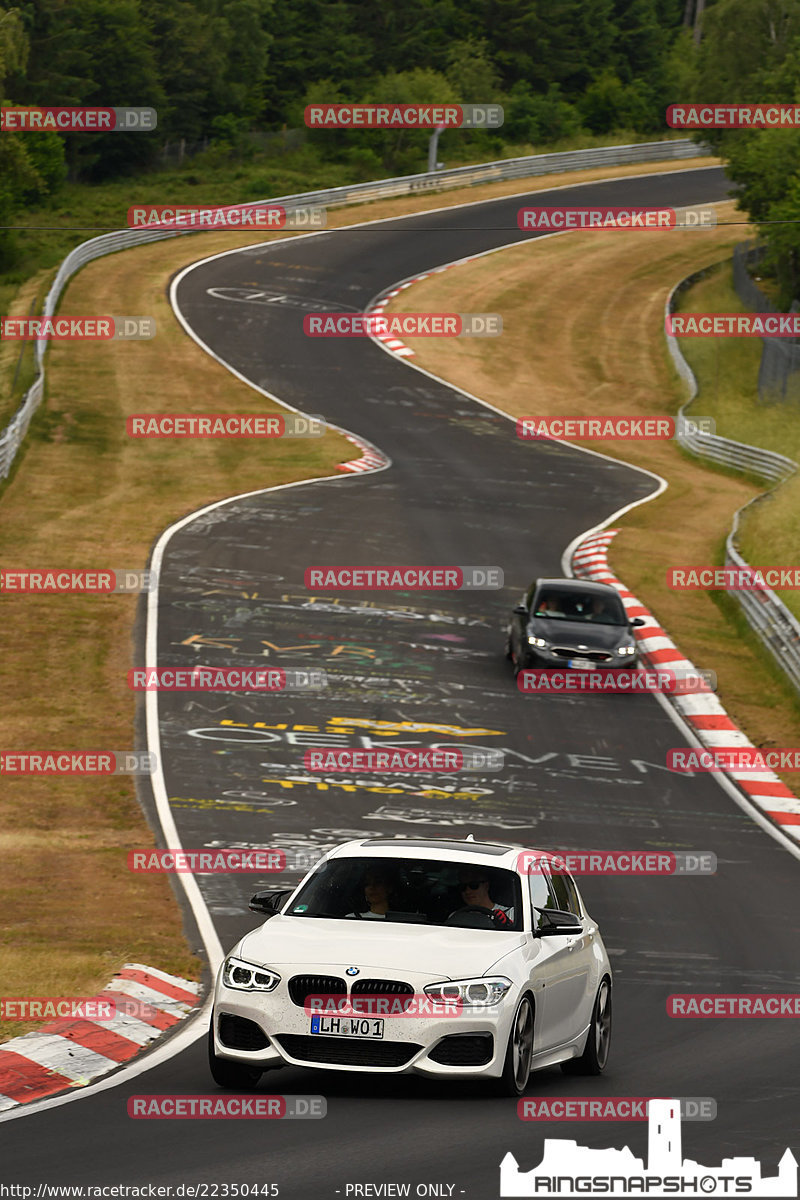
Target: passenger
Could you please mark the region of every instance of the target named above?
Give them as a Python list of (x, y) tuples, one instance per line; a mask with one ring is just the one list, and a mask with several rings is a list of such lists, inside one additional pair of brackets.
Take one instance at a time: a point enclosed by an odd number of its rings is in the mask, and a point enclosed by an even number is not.
[(558, 597), (550, 595), (545, 595), (536, 605), (535, 611), (537, 615), (541, 614), (546, 615), (549, 613), (561, 613)]
[(382, 874), (379, 870), (371, 869), (365, 874), (363, 884), (365, 898), (368, 908), (358, 914), (354, 912), (348, 913), (347, 917), (355, 917), (359, 915), (363, 918), (385, 918), (386, 914), (391, 909), (390, 899), (393, 889), (393, 883), (388, 875)]

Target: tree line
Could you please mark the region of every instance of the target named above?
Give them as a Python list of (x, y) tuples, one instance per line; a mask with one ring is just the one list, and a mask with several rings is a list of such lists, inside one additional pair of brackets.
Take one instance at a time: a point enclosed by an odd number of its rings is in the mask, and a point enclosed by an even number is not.
[[(157, 170), (165, 142), (207, 143), (233, 162), (259, 153), (259, 135), (303, 126), (303, 111), (309, 102), (500, 102), (506, 121), (499, 131), (451, 131), (441, 136), (440, 153), (465, 161), (520, 153), (589, 135), (656, 137), (666, 134), (664, 111), (669, 103), (684, 101), (794, 100), (800, 93), (800, 0), (439, 0), (68, 0), (20, 0), (0, 7), (0, 102), (5, 104), (146, 106), (158, 110), (157, 133), (3, 133), (0, 137), (0, 225), (26, 206), (45, 203), (67, 179), (89, 184)], [(738, 131), (706, 138), (728, 159), (748, 212), (764, 229), (782, 288), (796, 288), (800, 257), (794, 214), (800, 215), (799, 130), (763, 132)], [(353, 180), (425, 170), (428, 135), (410, 130), (315, 130), (303, 134), (318, 163), (343, 163)]]

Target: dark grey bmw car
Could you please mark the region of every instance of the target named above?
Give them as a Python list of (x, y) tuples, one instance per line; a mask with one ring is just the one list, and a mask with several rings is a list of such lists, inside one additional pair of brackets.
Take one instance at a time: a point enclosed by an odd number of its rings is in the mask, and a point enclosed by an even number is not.
[(513, 611), (507, 633), (506, 655), (514, 664), (515, 674), (526, 668), (616, 669), (637, 667), (639, 657), (632, 629), (645, 623), (639, 618), (629, 620), (618, 592), (610, 585), (574, 579), (541, 578), (535, 580)]

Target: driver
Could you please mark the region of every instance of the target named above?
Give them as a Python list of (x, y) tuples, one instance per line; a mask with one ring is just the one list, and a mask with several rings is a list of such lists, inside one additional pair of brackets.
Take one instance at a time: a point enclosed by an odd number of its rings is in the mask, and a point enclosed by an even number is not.
[(514, 921), (514, 907), (505, 907), (494, 903), (490, 896), (488, 877), (478, 869), (467, 868), (460, 873), (459, 887), (465, 906), (475, 906), (488, 909), (491, 913), (494, 924), (501, 928), (512, 925)]

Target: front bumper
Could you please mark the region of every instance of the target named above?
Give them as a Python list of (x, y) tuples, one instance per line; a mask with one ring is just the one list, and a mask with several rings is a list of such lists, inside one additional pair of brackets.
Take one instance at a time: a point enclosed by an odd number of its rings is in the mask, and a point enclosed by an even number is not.
[[(440, 1077), (500, 1077), (516, 1002), (513, 988), (490, 1014), (478, 1011), (450, 1016), (385, 1016), (382, 1039), (354, 1038), (310, 1033), (311, 1015), (290, 1000), (283, 980), (274, 993), (247, 993), (217, 984), (213, 1014), (214, 1048), (218, 1057), (267, 1069), (287, 1064), (322, 1069), (396, 1074), (411, 1073)], [(237, 1048), (246, 1044), (259, 1046), (254, 1049)]]
[[(632, 655), (621, 656), (614, 653), (609, 655), (608, 659), (596, 662), (591, 660), (591, 667), (570, 668), (569, 663), (573, 659), (562, 654), (558, 654), (549, 648), (536, 648), (528, 644), (525, 649), (525, 666), (531, 669), (589, 670), (602, 671), (626, 669), (630, 670), (640, 667), (640, 656), (638, 650)], [(591, 652), (582, 653), (576, 650), (573, 655), (575, 659), (587, 657)]]

